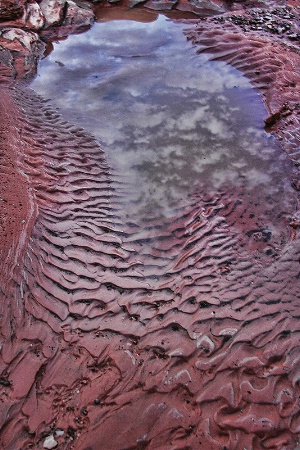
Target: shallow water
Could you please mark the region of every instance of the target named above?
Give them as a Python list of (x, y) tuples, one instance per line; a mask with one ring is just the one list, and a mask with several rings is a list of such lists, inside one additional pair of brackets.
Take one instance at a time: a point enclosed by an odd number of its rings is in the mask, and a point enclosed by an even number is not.
[(284, 210), (290, 206), (291, 189), (285, 175), (290, 169), (289, 162), (271, 136), (263, 130), (263, 121), (267, 114), (258, 95), (252, 88), (249, 81), (236, 70), (222, 62), (211, 62), (207, 56), (197, 55), (194, 48), (186, 39), (183, 33), (186, 24), (168, 20), (161, 15), (152, 23), (143, 23), (127, 20), (95, 24), (90, 31), (55, 44), (53, 53), (40, 64), (38, 76), (31, 87), (45, 97), (51, 99), (51, 103), (58, 107), (64, 118), (90, 132), (102, 143), (108, 162), (118, 179), (122, 178), (128, 184), (124, 201), (133, 204), (137, 215), (151, 212), (163, 216), (170, 215), (173, 207), (192, 193), (203, 188), (216, 190), (223, 186), (228, 186), (246, 189), (253, 197), (270, 198)]
[[(15, 191), (22, 191), (23, 216), (15, 214), (16, 232), (7, 240), (8, 262), (3, 285), (1, 352), (4, 368), (0, 380), (3, 390), (1, 444), (3, 448), (43, 448), (47, 436), (53, 435), (63, 450), (99, 449), (99, 442), (106, 450), (175, 448), (196, 449), (284, 448), (294, 450), (299, 443), (299, 272), (300, 250), (297, 232), (289, 225), (297, 206), (295, 192), (291, 187), (291, 165), (272, 137), (263, 131), (264, 107), (246, 79), (225, 64), (197, 55), (182, 33), (185, 25), (159, 18), (147, 24), (127, 21), (96, 24), (90, 32), (61, 41), (41, 64), (39, 75), (32, 85), (42, 96), (18, 84), (0, 97), (3, 117), (8, 114), (10, 135), (5, 150), (10, 157), (18, 152), (18, 177), (10, 176)], [(44, 102), (43, 97), (51, 97), (51, 103)], [(51, 104), (59, 108), (60, 116)]]

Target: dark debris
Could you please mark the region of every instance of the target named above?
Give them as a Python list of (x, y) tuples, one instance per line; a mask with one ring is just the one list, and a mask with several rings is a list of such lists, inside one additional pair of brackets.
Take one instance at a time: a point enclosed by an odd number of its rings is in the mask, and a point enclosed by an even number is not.
[[(246, 15), (241, 15), (233, 14), (229, 16), (227, 20), (242, 28), (243, 31), (263, 31), (281, 37), (285, 36), (292, 41), (300, 41), (300, 34), (299, 29), (296, 25), (296, 18), (294, 13), (290, 8), (284, 7), (272, 9), (256, 9), (251, 11)], [(222, 18), (214, 18), (214, 20), (223, 23), (227, 19)]]

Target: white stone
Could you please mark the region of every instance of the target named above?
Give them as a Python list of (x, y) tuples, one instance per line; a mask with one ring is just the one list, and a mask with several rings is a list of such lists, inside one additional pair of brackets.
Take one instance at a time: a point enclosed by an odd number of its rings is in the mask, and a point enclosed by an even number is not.
[(31, 50), (32, 45), (38, 41), (38, 37), (37, 34), (29, 31), (25, 31), (21, 29), (12, 28), (10, 29), (4, 29), (0, 34), (3, 38), (7, 40), (12, 42), (17, 41), (20, 45), (16, 48), (15, 42), (11, 47), (9, 45), (5, 46), (9, 49), (21, 51), (24, 47), (29, 50)]
[(24, 13), (22, 20), (24, 21), (24, 25), (32, 30), (38, 30), (42, 28), (43, 28), (45, 20), (42, 12), (38, 4), (34, 2), (35, 3), (30, 3), (26, 4), (25, 10)]
[(60, 429), (56, 429), (55, 431), (55, 435), (58, 436), (63, 436), (64, 435), (64, 431)]
[(49, 435), (45, 440), (43, 444), (43, 448), (47, 449), (51, 449), (55, 448), (58, 444), (59, 443), (55, 440), (53, 435)]
[(40, 2), (40, 7), (44, 15), (46, 23), (46, 26), (58, 25), (62, 22), (64, 15), (64, 9), (66, 1), (67, 0), (42, 0), (41, 4)]

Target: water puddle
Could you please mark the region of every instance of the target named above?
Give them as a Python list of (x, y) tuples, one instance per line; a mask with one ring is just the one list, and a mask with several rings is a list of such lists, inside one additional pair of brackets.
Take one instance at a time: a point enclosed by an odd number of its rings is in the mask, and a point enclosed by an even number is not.
[[(5, 323), (16, 328), (5, 354), (10, 361), (8, 387), (19, 401), (20, 409), (7, 402), (9, 410), (19, 411), (8, 430), (20, 428), (25, 448), (40, 446), (49, 430), (54, 432), (60, 448), (99, 448), (99, 442), (109, 443), (109, 448), (146, 448), (168, 448), (237, 448), (279, 448), (298, 427), (299, 322), (298, 317), (299, 245), (288, 224), (295, 207), (295, 192), (290, 185), (291, 166), (289, 160), (263, 126), (267, 114), (258, 95), (242, 75), (223, 62), (209, 62), (209, 56), (199, 55), (182, 33), (187, 25), (156, 16), (152, 21), (115, 20), (95, 24), (89, 32), (54, 44), (54, 51), (42, 61), (32, 88), (58, 108), (63, 118), (31, 91), (17, 89), (24, 153), (38, 211), (27, 248), (17, 293), (19, 303), (10, 302), (13, 316), (5, 316)], [(102, 152), (92, 135), (102, 144), (109, 169)]]
[(208, 187), (214, 191), (224, 187), (245, 190), (257, 199), (271, 199), (271, 203), (280, 204), (283, 211), (290, 208), (291, 189), (285, 175), (290, 169), (289, 162), (272, 137), (264, 131), (263, 125), (266, 112), (258, 95), (252, 88), (249, 81), (236, 70), (222, 62), (210, 62), (208, 56), (198, 55), (182, 33), (187, 24), (169, 20), (159, 15), (156, 20), (146, 23), (129, 20), (116, 20), (95, 24), (89, 32), (69, 38), (54, 45), (54, 51), (40, 64), (38, 76), (32, 84), (34, 90), (51, 101), (60, 111), (65, 119), (82, 127), (91, 133), (102, 143), (109, 164), (118, 178), (125, 179), (128, 189), (124, 202), (134, 206), (135, 215), (144, 215), (154, 212), (160, 216), (168, 216), (176, 205), (191, 194)]

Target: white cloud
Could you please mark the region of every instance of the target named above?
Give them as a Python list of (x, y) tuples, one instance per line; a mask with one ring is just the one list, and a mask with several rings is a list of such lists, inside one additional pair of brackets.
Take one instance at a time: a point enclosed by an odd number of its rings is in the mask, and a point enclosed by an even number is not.
[(52, 98), (54, 106), (59, 107), (65, 119), (75, 123), (94, 134), (107, 150), (108, 159), (116, 171), (129, 176), (138, 196), (142, 195), (145, 203), (150, 200), (160, 202), (166, 207), (171, 199), (181, 198), (187, 194), (187, 185), (191, 187), (203, 181), (215, 188), (226, 182), (239, 184), (242, 178), (249, 187), (270, 184), (273, 175), (280, 172), (278, 152), (263, 130), (264, 108), (246, 78), (223, 62), (210, 62), (207, 55), (197, 55), (192, 45), (186, 39), (182, 32), (187, 24), (175, 24), (160, 16), (156, 21), (149, 23), (126, 21), (117, 21), (95, 24), (89, 32), (69, 38), (55, 45), (55, 51), (41, 63), (38, 76), (32, 84), (33, 88), (46, 98)]

